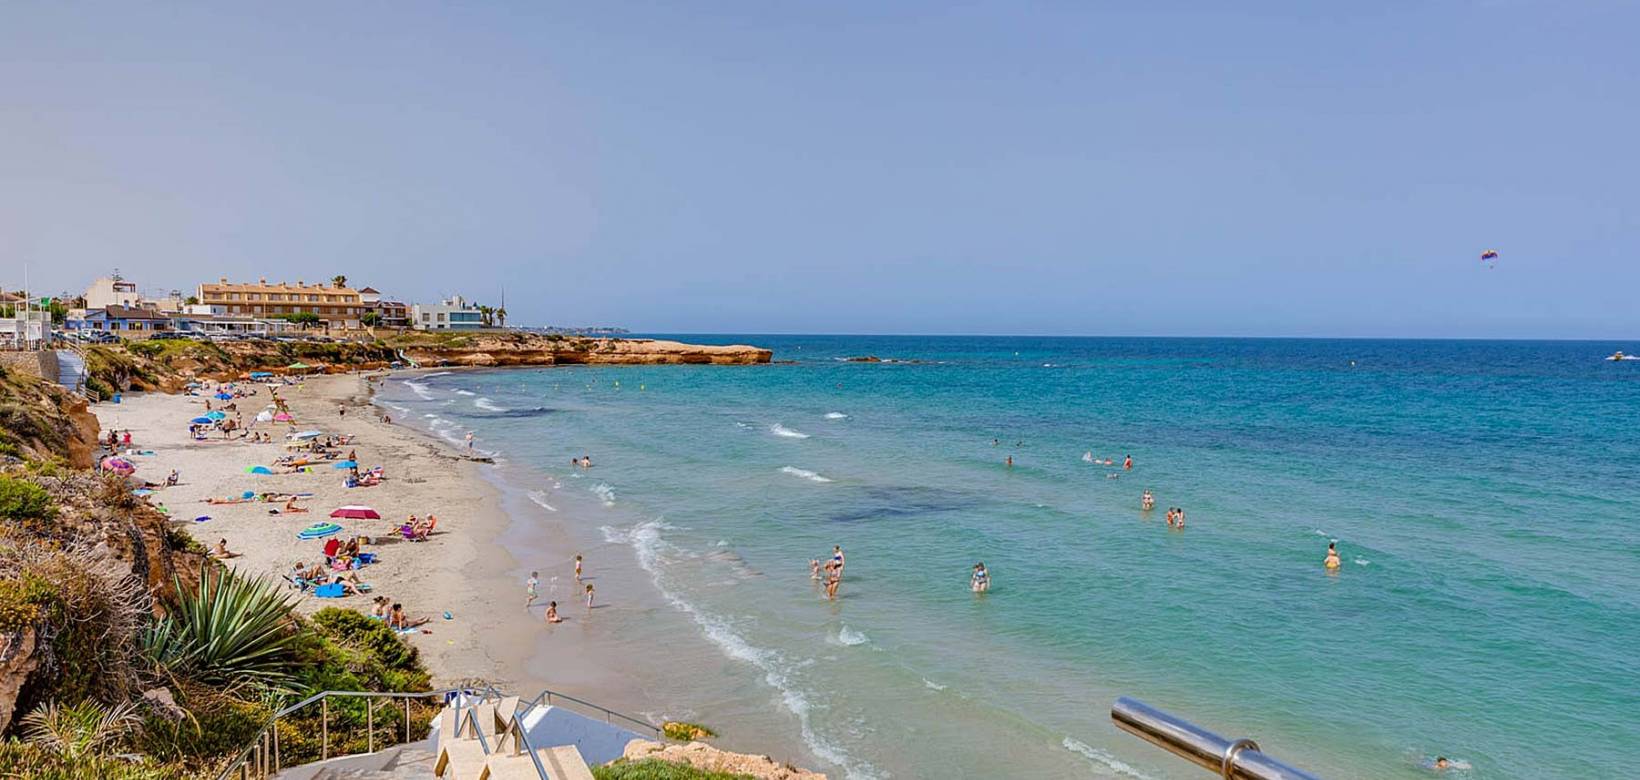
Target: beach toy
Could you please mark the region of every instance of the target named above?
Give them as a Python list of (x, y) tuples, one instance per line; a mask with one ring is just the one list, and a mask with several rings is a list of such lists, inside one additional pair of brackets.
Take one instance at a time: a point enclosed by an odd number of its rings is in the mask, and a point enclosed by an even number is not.
[(350, 460), (346, 460), (333, 464), (333, 468), (338, 470), (356, 468), (358, 464), (354, 461)]
[(241, 498), (245, 499), (249, 499), (254, 498), (256, 494), (254, 491), (247, 490), (242, 492)]
[(339, 533), (343, 528), (335, 523), (327, 522), (317, 522), (300, 531), (297, 535), (299, 539), (306, 540), (311, 540), (321, 538)]
[(359, 505), (345, 505), (335, 510), (329, 515), (333, 518), (364, 519), (382, 519), (377, 511), (367, 506)]
[(194, 518), (193, 522), (198, 523), (202, 523), (211, 520), (211, 516), (199, 516)]
[(453, 619), (452, 613), (448, 611), (443, 612), (443, 617), (445, 620), (449, 620)]
[(273, 472), (266, 466), (257, 465), (255, 466), (247, 467), (246, 473), (261, 475), (271, 475)]

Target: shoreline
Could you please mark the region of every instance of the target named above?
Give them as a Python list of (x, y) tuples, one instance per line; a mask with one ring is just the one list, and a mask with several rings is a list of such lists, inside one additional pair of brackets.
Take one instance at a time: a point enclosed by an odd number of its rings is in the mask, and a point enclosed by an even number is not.
[[(347, 503), (376, 508), (382, 520), (338, 520), (344, 530), (336, 538), (367, 534), (380, 561), (358, 572), (372, 592), (330, 600), (288, 590), (300, 614), (334, 606), (367, 613), (376, 594), (403, 603), (410, 616), (431, 618), (422, 631), (409, 636), (438, 686), (482, 680), (528, 699), (546, 687), (652, 721), (703, 718), (727, 733), (713, 744), (722, 749), (781, 756), (801, 765), (815, 765), (811, 753), (778, 723), (756, 725), (757, 715), (739, 708), (719, 712), (723, 692), (708, 679), (673, 679), (667, 661), (682, 645), (692, 655), (733, 665), (668, 603), (626, 545), (611, 540), (599, 526), (556, 499), (562, 512), (547, 512), (519, 480), (553, 476), (514, 471), (503, 455), (488, 464), (464, 457), (456, 445), (377, 402), (379, 383), (453, 369), (443, 367), (387, 373), (318, 375), (279, 390), (295, 418), (294, 423), (261, 423), (250, 430), (269, 432), (275, 443), (188, 439), (187, 420), (203, 412), (205, 397), (150, 392), (125, 394), (122, 403), (91, 406), (103, 429), (131, 430), (134, 448), (155, 454), (136, 457), (140, 476), (159, 482), (172, 468), (181, 472), (180, 484), (157, 492), (150, 500), (167, 508), (174, 523), (209, 549), (221, 538), (237, 554), (227, 565), (277, 582), (296, 563), (322, 560), (322, 541), (297, 541), (296, 532)], [(321, 462), (312, 473), (250, 475), (250, 465), (270, 465), (282, 453), (284, 433), (312, 429), (352, 436), (361, 470), (383, 464), (387, 480), (377, 487), (346, 489), (340, 472)], [(313, 494), (300, 502), (305, 514), (269, 513), (283, 504), (256, 502), (209, 505), (204, 499), (235, 497), (248, 490)], [(588, 580), (596, 583), (598, 608), (589, 612), (566, 588), (574, 583), (567, 569), (576, 551), (588, 554)], [(387, 533), (411, 514), (438, 516), (438, 529), (426, 543), (398, 541)], [(532, 569), (541, 571), (541, 595), (526, 613), (524, 581)], [(253, 414), (269, 400), (259, 384), (256, 396), (236, 400), (240, 412)], [(556, 598), (566, 622), (548, 628), (542, 616), (550, 598)], [(670, 626), (658, 633), (630, 629)], [(699, 716), (692, 701), (712, 714)]]

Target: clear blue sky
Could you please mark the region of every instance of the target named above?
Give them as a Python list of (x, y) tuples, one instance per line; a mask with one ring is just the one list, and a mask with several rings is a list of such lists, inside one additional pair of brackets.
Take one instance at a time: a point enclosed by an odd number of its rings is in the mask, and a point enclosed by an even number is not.
[[(412, 300), (453, 292), (508, 305), (517, 323), (616, 324), (651, 331), (1640, 337), (1640, 3), (1496, 2), (498, 3), (7, 3), (0, 24), (0, 285), (18, 286), (26, 261), (37, 287), (72, 290), (116, 266), (147, 287), (184, 287), (219, 276), (319, 280), (338, 273)], [(1504, 253), (1494, 271), (1476, 261), (1488, 246)]]

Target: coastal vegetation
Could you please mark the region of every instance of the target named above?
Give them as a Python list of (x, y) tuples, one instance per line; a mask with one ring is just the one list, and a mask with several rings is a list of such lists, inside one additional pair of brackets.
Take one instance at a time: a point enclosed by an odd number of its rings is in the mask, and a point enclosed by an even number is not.
[(687, 764), (651, 759), (632, 761), (621, 759), (606, 765), (593, 767), (592, 772), (595, 780), (755, 780), (753, 775), (723, 773), (695, 768)]

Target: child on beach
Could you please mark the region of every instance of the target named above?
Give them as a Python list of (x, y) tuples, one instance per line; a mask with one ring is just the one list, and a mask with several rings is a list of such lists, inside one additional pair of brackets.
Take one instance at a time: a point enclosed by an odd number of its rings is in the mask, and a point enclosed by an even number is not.
[(531, 606), (538, 595), (539, 576), (537, 571), (532, 571), (526, 583), (527, 596), (525, 605), (527, 610)]
[(593, 606), (594, 594), (594, 586), (590, 583), (585, 584), (585, 595), (587, 608), (590, 610)]
[(545, 614), (545, 622), (552, 624), (561, 623), (562, 621), (557, 612), (557, 605), (556, 601), (550, 601)]
[(818, 559), (811, 559), (810, 563), (811, 573), (811, 580), (820, 580), (820, 565)]
[(575, 579), (578, 583), (582, 581), (583, 563), (583, 555), (577, 554), (574, 559), (574, 573)]

